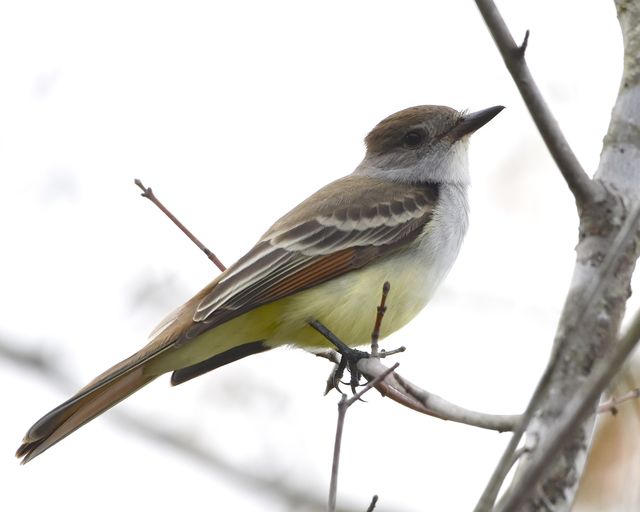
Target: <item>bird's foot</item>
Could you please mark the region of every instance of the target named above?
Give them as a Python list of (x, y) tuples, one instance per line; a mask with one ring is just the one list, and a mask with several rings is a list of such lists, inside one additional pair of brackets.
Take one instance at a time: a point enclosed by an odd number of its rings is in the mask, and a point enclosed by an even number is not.
[[(359, 384), (362, 375), (357, 366), (359, 361), (365, 358), (369, 358), (370, 354), (367, 352), (343, 346), (345, 347), (336, 348), (341, 357), (339, 361), (334, 368), (327, 382), (327, 386), (325, 390), (325, 394), (334, 389), (341, 393), (339, 386), (340, 383), (349, 384), (353, 393), (356, 394), (356, 388)], [(348, 383), (341, 380), (344, 375), (344, 370), (348, 370), (350, 374), (350, 378)]]
[(331, 389), (335, 389), (341, 393), (339, 385), (344, 374), (345, 369), (349, 370), (351, 376), (349, 384), (355, 395), (355, 389), (359, 384), (361, 373), (357, 368), (357, 364), (361, 359), (370, 357), (370, 353), (351, 348), (342, 341), (337, 336), (321, 323), (315, 319), (311, 319), (307, 323), (326, 338), (335, 348), (341, 357), (339, 362), (337, 362), (327, 382), (325, 393), (326, 395)]

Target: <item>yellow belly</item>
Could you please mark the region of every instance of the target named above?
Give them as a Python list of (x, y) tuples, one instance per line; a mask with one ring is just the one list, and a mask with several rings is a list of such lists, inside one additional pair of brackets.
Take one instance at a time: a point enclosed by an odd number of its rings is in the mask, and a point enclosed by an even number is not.
[(348, 345), (353, 346), (363, 345), (369, 343), (382, 293), (382, 287), (385, 281), (390, 281), (391, 287), (387, 301), (387, 310), (381, 327), (381, 339), (400, 328), (413, 318), (425, 305), (430, 295), (421, 284), (425, 277), (418, 275), (415, 267), (404, 267), (394, 264), (382, 263), (368, 268), (350, 273), (319, 286), (281, 300), (280, 322), (267, 342), (274, 346), (285, 344), (291, 344), (306, 347), (321, 347), (330, 346), (326, 339), (307, 325), (308, 319), (317, 319)]
[(330, 343), (321, 335), (307, 324), (310, 319), (317, 319), (349, 346), (369, 344), (381, 296), (383, 283), (388, 280), (391, 286), (387, 301), (387, 309), (381, 328), (382, 339), (407, 323), (426, 305), (441, 276), (439, 271), (436, 276), (430, 271), (429, 266), (421, 265), (411, 254), (391, 261), (386, 260), (360, 270), (354, 271), (315, 287), (255, 309), (216, 327), (159, 358), (149, 369), (154, 373), (161, 373), (192, 365), (240, 345), (260, 340), (273, 347), (289, 345), (311, 348), (332, 347)]

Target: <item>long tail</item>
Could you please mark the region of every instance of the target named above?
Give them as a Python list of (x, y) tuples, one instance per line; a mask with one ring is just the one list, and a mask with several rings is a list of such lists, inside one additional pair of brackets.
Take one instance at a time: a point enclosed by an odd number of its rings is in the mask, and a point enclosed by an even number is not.
[(139, 354), (135, 355), (112, 367), (82, 389), (75, 395), (48, 413), (39, 420), (29, 429), (16, 453), (16, 457), (22, 458), (21, 464), (26, 463), (42, 453), (86, 423), (93, 419), (153, 380), (158, 375), (144, 375), (144, 368), (147, 358), (140, 360)]

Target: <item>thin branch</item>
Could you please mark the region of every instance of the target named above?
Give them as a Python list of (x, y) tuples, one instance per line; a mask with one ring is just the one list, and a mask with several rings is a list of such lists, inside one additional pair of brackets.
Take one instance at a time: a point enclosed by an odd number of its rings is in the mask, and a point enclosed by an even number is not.
[(625, 334), (614, 347), (613, 351), (599, 361), (587, 382), (567, 405), (555, 424), (555, 428), (543, 439), (539, 443), (531, 457), (527, 468), (513, 484), (508, 493), (496, 508), (496, 512), (519, 511), (523, 503), (534, 488), (548, 466), (557, 455), (564, 444), (570, 437), (573, 431), (589, 414), (593, 414), (593, 404), (598, 398), (612, 379), (619, 371), (625, 361), (640, 340), (640, 310), (635, 316)]
[(349, 398), (343, 393), (340, 401), (338, 405), (338, 417), (336, 429), (331, 477), (329, 494), (328, 507), (329, 512), (335, 512), (336, 508), (338, 475), (341, 445), (344, 422), (348, 408), (356, 402), (367, 392), (392, 373), (400, 365), (396, 362), (391, 368), (366, 384), (360, 391)]
[(366, 512), (373, 512), (375, 508), (379, 498), (378, 495), (374, 495)]
[(403, 346), (399, 347), (395, 349), (389, 350), (382, 349), (379, 351), (378, 358), (382, 359), (390, 356), (405, 352), (407, 347)]
[(148, 199), (154, 204), (199, 248), (199, 249), (203, 251), (208, 258), (222, 271), (226, 271), (226, 268), (213, 252), (211, 251), (203, 244), (158, 200), (150, 187), (149, 188), (145, 187), (139, 179), (135, 179), (134, 183), (143, 191), (142, 196)]
[(441, 416), (445, 416), (443, 413), (446, 411), (446, 416), (441, 419), (450, 419), (455, 418), (456, 422), (500, 432), (510, 431), (514, 429), (520, 419), (520, 415), (495, 415), (483, 413), (466, 409), (451, 403), (434, 394), (420, 388), (396, 374), (396, 378), (404, 389), (409, 395), (417, 400), (429, 410), (438, 410)]
[(571, 149), (558, 124), (541, 94), (527, 66), (524, 56), (528, 41), (528, 30), (521, 47), (516, 44), (500, 13), (492, 0), (476, 0), (476, 3), (512, 77), (547, 147), (575, 198), (579, 210), (592, 200), (595, 194), (594, 184), (585, 172)]
[(640, 388), (636, 388), (629, 391), (621, 396), (617, 397), (613, 397), (609, 400), (600, 404), (597, 409), (597, 413), (600, 414), (609, 412), (613, 415), (618, 414), (618, 406), (623, 403), (627, 401), (634, 400), (640, 398)]
[(388, 374), (388, 368), (375, 358), (369, 358), (358, 361), (358, 369), (369, 379), (376, 379), (381, 375), (388, 375), (385, 379), (377, 381), (376, 388), (382, 394), (404, 406), (424, 414), (438, 418), (481, 428), (503, 432), (513, 430), (520, 421), (521, 415), (498, 415), (482, 413), (464, 408), (450, 402), (435, 394), (429, 392), (419, 387), (397, 373)]
[(528, 44), (530, 33), (528, 29), (525, 31), (525, 35), (523, 41), (519, 47), (518, 48), (520, 54), (521, 54), (522, 58), (524, 58)]
[(377, 313), (373, 331), (371, 335), (371, 357), (378, 357), (379, 353), (378, 347), (379, 349), (378, 340), (379, 342), (381, 324), (385, 313), (386, 313), (386, 301), (388, 294), (390, 290), (390, 284), (387, 280), (383, 285), (382, 295), (380, 304), (377, 308)]

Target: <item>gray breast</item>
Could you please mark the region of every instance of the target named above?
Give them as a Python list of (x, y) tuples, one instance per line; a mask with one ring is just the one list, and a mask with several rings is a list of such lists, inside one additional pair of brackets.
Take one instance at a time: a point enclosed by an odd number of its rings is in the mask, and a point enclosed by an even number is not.
[(425, 263), (430, 275), (429, 279), (434, 289), (446, 275), (455, 261), (460, 249), (468, 227), (468, 220), (469, 208), (465, 185), (444, 183), (440, 187), (438, 205), (419, 245), (419, 251), (422, 257), (426, 259)]

